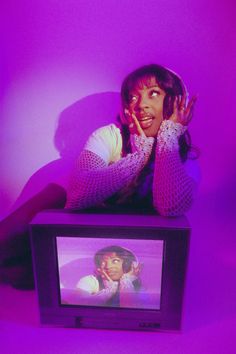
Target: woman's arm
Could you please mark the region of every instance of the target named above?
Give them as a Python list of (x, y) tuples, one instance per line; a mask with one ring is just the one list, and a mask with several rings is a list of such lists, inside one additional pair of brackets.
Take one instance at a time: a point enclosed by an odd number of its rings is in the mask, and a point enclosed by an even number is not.
[[(145, 307), (146, 304), (147, 306), (147, 299), (144, 295), (144, 290), (143, 290), (140, 285), (139, 288), (135, 287), (134, 282), (140, 281), (138, 277), (138, 270), (137, 275), (132, 271), (124, 274), (120, 280), (120, 306), (122, 307), (139, 308)], [(138, 268), (136, 269), (140, 269), (139, 265)]]
[(134, 148), (134, 152), (116, 162), (109, 165), (99, 156), (97, 154), (87, 150), (83, 150), (77, 161), (71, 180), (67, 195), (67, 199), (66, 208), (71, 208), (80, 209), (98, 205), (127, 185), (136, 177), (148, 161), (153, 145), (154, 139), (141, 136), (135, 136), (133, 142)]
[(155, 162), (153, 185), (153, 203), (156, 210), (158, 211), (160, 215), (167, 216), (174, 216), (181, 215), (188, 211), (192, 204), (197, 186), (197, 182), (189, 175), (186, 168), (186, 164), (181, 161), (179, 150), (178, 138), (184, 133), (187, 128), (181, 124), (170, 120), (166, 120), (162, 122), (157, 138), (157, 142)]

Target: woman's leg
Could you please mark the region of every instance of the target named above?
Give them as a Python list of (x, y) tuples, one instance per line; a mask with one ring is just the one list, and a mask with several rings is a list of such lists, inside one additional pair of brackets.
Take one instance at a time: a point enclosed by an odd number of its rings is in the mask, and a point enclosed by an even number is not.
[[(62, 208), (65, 206), (66, 198), (66, 192), (63, 187), (52, 183), (45, 187), (42, 191), (38, 193), (0, 222), (0, 264), (2, 269), (6, 268), (9, 270), (18, 263), (26, 265), (31, 264), (31, 256), (29, 234), (28, 225), (35, 215), (39, 212), (46, 209), (53, 209)], [(4, 278), (0, 271), (0, 278)]]

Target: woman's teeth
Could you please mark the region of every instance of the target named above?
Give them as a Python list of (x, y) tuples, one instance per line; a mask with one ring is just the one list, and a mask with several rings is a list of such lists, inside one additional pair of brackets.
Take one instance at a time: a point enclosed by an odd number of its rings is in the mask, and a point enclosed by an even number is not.
[(141, 128), (145, 129), (151, 126), (152, 124), (153, 118), (151, 117), (145, 117), (147, 118), (143, 118), (139, 120), (139, 121)]

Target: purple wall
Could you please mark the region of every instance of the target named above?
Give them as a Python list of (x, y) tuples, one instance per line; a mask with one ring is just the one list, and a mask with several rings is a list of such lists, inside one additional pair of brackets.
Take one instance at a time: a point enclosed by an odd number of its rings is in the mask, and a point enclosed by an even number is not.
[[(236, 253), (235, 232), (236, 198), (236, 125), (235, 84), (236, 80), (235, 1), (175, 0), (136, 0), (72, 0), (62, 1), (18, 0), (1, 1), (0, 12), (1, 51), (0, 59), (0, 117), (1, 121), (0, 138), (0, 217), (6, 214), (28, 180), (25, 190), (18, 203), (52, 180), (59, 177), (58, 183), (66, 184), (68, 171), (74, 154), (80, 150), (90, 130), (113, 119), (120, 104), (116, 94), (125, 75), (138, 66), (154, 62), (168, 66), (182, 76), (191, 94), (199, 94), (194, 117), (190, 128), (193, 141), (201, 150), (202, 181), (199, 198), (189, 216), (193, 228), (189, 261), (184, 327), (185, 331), (182, 336), (143, 336), (126, 333), (127, 353), (139, 352), (141, 341), (147, 352), (156, 352), (162, 347), (164, 353), (211, 353), (222, 353), (232, 348), (235, 353), (235, 337), (233, 333), (235, 326), (235, 290)], [(124, 334), (106, 333), (113, 351), (114, 345), (123, 341)], [(74, 344), (78, 345), (78, 331), (74, 336)], [(93, 343), (85, 337), (84, 346)], [(54, 342), (59, 339), (59, 334), (54, 336)], [(15, 331), (19, 338), (21, 332)]]
[[(50, 161), (58, 158), (59, 154), (53, 143), (58, 117), (62, 111), (82, 98), (95, 93), (118, 91), (122, 80), (129, 71), (143, 64), (154, 62), (166, 65), (182, 76), (191, 94), (198, 93), (199, 97), (194, 118), (191, 125), (193, 140), (202, 150), (201, 162), (203, 177), (201, 189), (204, 193), (214, 192), (231, 179), (232, 171), (235, 167), (235, 113), (233, 84), (235, 77), (235, 47), (232, 42), (235, 35), (233, 17), (235, 4), (232, 0), (221, 3), (210, 1), (149, 1), (148, 4), (142, 1), (98, 1), (30, 1), (24, 0), (19, 3), (11, 0), (2, 5), (0, 24), (2, 28), (1, 49), (1, 126), (0, 135), (1, 169), (0, 194), (3, 201), (0, 207), (0, 215), (5, 213), (12, 204), (31, 175)], [(77, 123), (81, 129), (87, 129), (100, 124), (100, 119), (94, 106), (93, 118), (88, 120), (86, 116), (77, 116)], [(41, 175), (35, 182), (39, 189), (49, 180), (53, 179), (53, 168), (51, 173)], [(79, 140), (81, 132), (75, 132)], [(115, 119), (107, 116), (106, 121)]]

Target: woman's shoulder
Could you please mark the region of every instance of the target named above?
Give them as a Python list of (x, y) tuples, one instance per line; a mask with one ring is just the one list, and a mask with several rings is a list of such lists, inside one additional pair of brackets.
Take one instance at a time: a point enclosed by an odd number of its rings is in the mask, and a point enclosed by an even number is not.
[(120, 159), (122, 148), (122, 138), (120, 128), (115, 124), (113, 123), (108, 125), (100, 127), (91, 134), (85, 145), (84, 149), (91, 151), (103, 158), (107, 163), (115, 162)]
[(93, 132), (92, 135), (93, 136), (106, 136), (110, 135), (115, 136), (113, 135), (121, 136), (121, 131), (119, 127), (116, 124), (112, 123), (101, 127), (100, 127)]
[(97, 279), (94, 275), (88, 275), (83, 277), (77, 282), (76, 288), (92, 293), (95, 293), (99, 291), (99, 283)]

